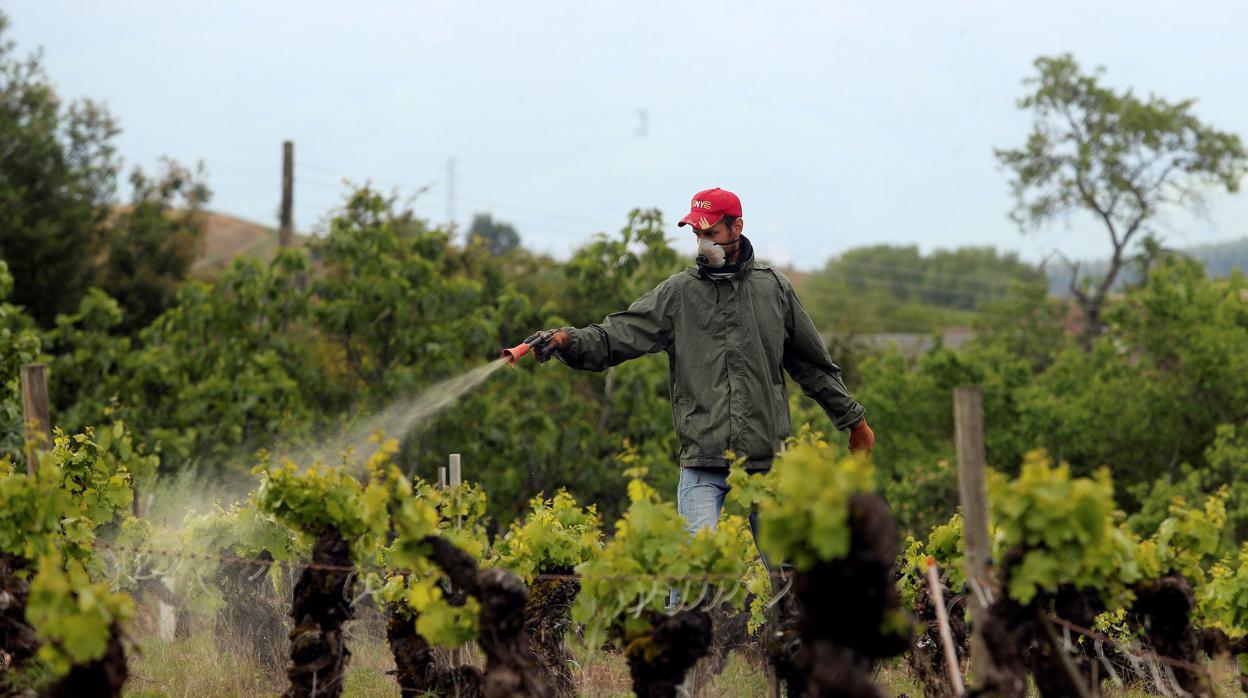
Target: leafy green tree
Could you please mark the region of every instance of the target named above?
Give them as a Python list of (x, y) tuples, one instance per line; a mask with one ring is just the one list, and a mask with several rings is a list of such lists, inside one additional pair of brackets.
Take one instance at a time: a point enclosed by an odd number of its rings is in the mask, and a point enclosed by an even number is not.
[(628, 222), (617, 238), (599, 234), (590, 242), (577, 250), (563, 268), (563, 278), (558, 315), (569, 323), (578, 326), (602, 320), (607, 314), (625, 309), (635, 300), (684, 266), (675, 250), (668, 245), (661, 214), (657, 209), (635, 209), (629, 213)]
[(467, 240), (470, 245), (479, 240), (484, 243), (493, 255), (500, 256), (520, 247), (521, 242), (519, 234), (512, 225), (500, 220), (495, 220), (490, 213), (479, 213), (474, 215), (472, 222), (467, 234)]
[[(874, 454), (882, 490), (905, 527), (919, 533), (950, 514), (956, 502), (956, 473), (953, 467), (951, 392), (959, 384), (978, 384), (983, 390), (988, 463), (1004, 473), (1016, 473), (1029, 450), (1042, 448), (1083, 475), (1109, 465), (1119, 483), (1118, 503), (1154, 525), (1166, 515), (1169, 498), (1177, 493), (1192, 501), (1215, 492), (1220, 483), (1236, 481), (1234, 439), (1225, 430), (1248, 421), (1248, 303), (1248, 281), (1240, 276), (1210, 281), (1198, 264), (1162, 255), (1154, 265), (1144, 286), (1128, 289), (1106, 312), (1107, 331), (1085, 351), (1063, 333), (1065, 308), (1035, 292), (1023, 293), (1002, 307), (976, 340), (956, 352), (939, 346), (913, 362), (894, 350), (869, 355), (861, 362), (853, 392), (865, 406), (879, 438)], [(794, 422), (827, 430), (818, 414), (796, 400)]]
[[(222, 458), (292, 438), (307, 437), (313, 423), (323, 416), (336, 416), (346, 405), (346, 395), (332, 364), (338, 357), (325, 351), (309, 322), (308, 292), (300, 290), (296, 280), (309, 272), (308, 258), (300, 251), (284, 251), (267, 267), (252, 259), (238, 258), (215, 285), (191, 280), (178, 291), (178, 303), (140, 333), (134, 348), (124, 356), (118, 373), (105, 377), (96, 394), (120, 399), (116, 413), (150, 442), (160, 442), (171, 470), (203, 457)], [(100, 423), (106, 415), (77, 410), (86, 423)], [(102, 411), (108, 407), (106, 399), (95, 398), (89, 403)], [(97, 341), (84, 333), (79, 341)]]
[[(1023, 443), (1016, 426), (1016, 393), (1032, 379), (1026, 362), (996, 347), (958, 351), (939, 346), (912, 363), (895, 348), (867, 356), (859, 368), (860, 381), (852, 387), (855, 397), (867, 408), (870, 424), (880, 437), (872, 454), (882, 495), (889, 501), (903, 529), (924, 537), (931, 526), (945, 521), (953, 512), (958, 502), (956, 455), (953, 442), (952, 392), (956, 386), (976, 383), (983, 392), (987, 454), (990, 465), (1006, 471), (1016, 470), (1028, 445)], [(802, 401), (794, 405), (794, 425), (809, 424), (817, 430), (830, 431), (825, 419)]]
[[(1015, 206), (1011, 217), (1024, 228), (1038, 228), (1076, 211), (1090, 214), (1105, 228), (1113, 249), (1106, 273), (1092, 284), (1072, 283), (1071, 290), (1087, 315), (1087, 339), (1102, 332), (1105, 300), (1128, 260), (1132, 244), (1146, 236), (1161, 237), (1153, 222), (1169, 207), (1197, 208), (1212, 186), (1235, 193), (1248, 166), (1248, 155), (1238, 135), (1213, 129), (1193, 115), (1194, 99), (1173, 103), (1151, 94), (1146, 100), (1130, 90), (1118, 92), (1101, 84), (1102, 68), (1086, 75), (1070, 54), (1036, 59), (1037, 75), (1024, 81), (1035, 90), (1018, 101), (1019, 108), (1030, 110), (1035, 118), (1031, 133), (1022, 148), (995, 150), (997, 159), (1010, 173)], [(1071, 280), (1080, 277), (1076, 266)]]
[(1176, 471), (1165, 474), (1156, 481), (1135, 483), (1134, 492), (1140, 503), (1139, 509), (1128, 521), (1136, 532), (1142, 534), (1155, 530), (1168, 515), (1175, 502), (1197, 503), (1222, 491), (1226, 497), (1227, 525), (1222, 528), (1221, 549), (1232, 553), (1242, 541), (1248, 540), (1248, 424), (1238, 426), (1227, 424), (1218, 427), (1213, 443), (1206, 449), (1202, 460), (1194, 464), (1183, 463)]
[(1033, 266), (1019, 260), (1015, 253), (1001, 253), (991, 247), (968, 246), (952, 250), (937, 250), (926, 256), (915, 246), (874, 245), (852, 249), (828, 262), (820, 275), (843, 281), (854, 294), (866, 293), (873, 289), (884, 289), (891, 298), (937, 306), (970, 310), (975, 308), (983, 301), (1004, 297), (1014, 284), (1021, 283), (1034, 285), (1044, 283), (1043, 273)]
[(1025, 438), (1086, 473), (1104, 464), (1114, 468), (1122, 504), (1131, 512), (1139, 507), (1140, 487), (1173, 473), (1183, 463), (1200, 463), (1205, 450), (1214, 442), (1218, 425), (1248, 421), (1248, 353), (1248, 308), (1242, 300), (1247, 284), (1242, 276), (1211, 282), (1197, 264), (1180, 263), (1155, 266), (1145, 287), (1128, 293), (1108, 311), (1106, 334), (1093, 342), (1090, 352), (1072, 348), (1062, 351), (1048, 368), (1018, 392), (1018, 427)]
[(984, 306), (1008, 298), (1013, 287), (1040, 288), (1046, 284), (1041, 270), (1020, 260), (1012, 253), (1002, 253), (991, 247), (971, 246), (922, 254), (916, 246), (875, 245), (852, 249), (828, 261), (823, 269), (803, 279), (802, 296), (817, 326), (835, 337), (848, 337), (868, 333), (895, 332), (934, 332), (953, 326), (970, 325)]
[(123, 312), (118, 302), (97, 288), (91, 288), (83, 297), (75, 314), (58, 314), (54, 327), (43, 335), (44, 350), (49, 356), (49, 398), (54, 411), (53, 421), (71, 431), (79, 431), (89, 426), (103, 423), (110, 411), (128, 391), (123, 383), (132, 340), (115, 330), (122, 324)]
[(25, 439), (23, 403), (20, 382), (20, 369), (22, 365), (35, 361), (41, 349), (40, 337), (31, 318), (23, 313), (22, 309), (4, 301), (12, 291), (14, 280), (4, 260), (0, 260), (0, 459), (7, 458), (16, 463), (23, 462)]
[(384, 396), (421, 387), (435, 379), (448, 377), (485, 357), (492, 357), (498, 346), (495, 332), (493, 299), (486, 296), (486, 289), (452, 246), (445, 231), (413, 229), (411, 212), (396, 210), (392, 201), (366, 188), (351, 194), (344, 212), (331, 221), (329, 233), (316, 251), (324, 270), (313, 285), (314, 313), (318, 326), (331, 341), (337, 342), (353, 375), (374, 394)]
[(102, 228), (103, 252), (96, 283), (109, 295), (117, 300), (125, 312), (118, 329), (131, 335), (146, 326), (174, 303), (176, 293), (199, 253), (203, 227), (202, 210), (208, 199), (208, 191), (202, 180), (202, 171), (194, 173), (175, 162), (166, 160), (163, 172), (155, 178), (147, 178), (137, 167), (130, 176), (133, 192), (131, 205), (122, 209)]
[(98, 230), (109, 214), (119, 165), (112, 142), (119, 129), (108, 112), (100, 105), (87, 99), (67, 104), (60, 99), (44, 70), (38, 53), (22, 59), (14, 54), (14, 43), (6, 38), (8, 20), (0, 13), (0, 232), (0, 252), (16, 282), (10, 301), (25, 308), (41, 325), (49, 326), (58, 312), (70, 312), (93, 280)]
[(1035, 447), (1043, 447), (1056, 458), (1070, 463), (1078, 473), (1088, 474), (1104, 464), (1113, 467), (1116, 477), (1124, 486), (1153, 477), (1176, 464), (1182, 431), (1178, 418), (1184, 406), (1173, 377), (1162, 372), (1154, 363), (1126, 355), (1108, 339), (1094, 343), (1089, 352), (1073, 346), (1060, 353), (1050, 368), (1023, 387), (1018, 394), (1020, 427)]
[(1071, 345), (1072, 339), (1066, 323), (1071, 310), (1064, 300), (1050, 297), (1043, 286), (1020, 286), (1005, 299), (984, 305), (972, 326), (975, 331), (974, 344), (979, 347), (998, 345), (1009, 354), (1025, 359), (1036, 373), (1042, 372), (1052, 364), (1059, 353)]

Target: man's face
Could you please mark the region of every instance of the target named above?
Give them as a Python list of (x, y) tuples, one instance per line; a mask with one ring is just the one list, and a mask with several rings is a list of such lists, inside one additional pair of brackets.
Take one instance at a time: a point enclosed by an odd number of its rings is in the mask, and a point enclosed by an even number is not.
[(705, 238), (729, 250), (733, 249), (741, 233), (743, 226), (742, 219), (736, 219), (730, 227), (726, 221), (722, 219), (706, 230), (694, 229), (694, 234), (699, 238)]

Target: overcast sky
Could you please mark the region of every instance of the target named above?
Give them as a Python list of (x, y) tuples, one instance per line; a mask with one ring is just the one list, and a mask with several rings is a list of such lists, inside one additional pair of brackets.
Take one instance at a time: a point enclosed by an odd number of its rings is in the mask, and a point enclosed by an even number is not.
[[(272, 226), (277, 217), (282, 139), (296, 142), (296, 228), (313, 231), (342, 199), (344, 178), (416, 193), (416, 212), (436, 222), (448, 219), (447, 160), (455, 159), (454, 216), (462, 227), (480, 210), (515, 224), (527, 246), (562, 256), (596, 232), (617, 230), (632, 207), (659, 206), (679, 243), (692, 242), (675, 224), (696, 190), (720, 185), (742, 196), (747, 231), (761, 256), (809, 269), (851, 246), (885, 242), (933, 248), (989, 243), (1038, 261), (1055, 248), (1080, 258), (1107, 254), (1106, 234), (1089, 219), (1024, 237), (1006, 217), (1011, 206), (1006, 175), (997, 168), (991, 149), (1021, 145), (1031, 120), (1014, 106), (1036, 56), (1071, 51), (1085, 67), (1106, 66), (1106, 83), (1176, 100), (1194, 96), (1199, 118), (1248, 138), (1248, 42), (1248, 3), (1243, 0), (1174, 2), (1054, 0), (1042, 3), (968, 2), (474, 2), (151, 1), (22, 0), (2, 3), (21, 55), (42, 46), (46, 68), (63, 96), (102, 99), (124, 128), (117, 145), (127, 164), (152, 169), (160, 156), (207, 164), (214, 208)], [(1248, 236), (1248, 194), (1213, 196), (1205, 218), (1171, 215), (1165, 223), (1176, 245)]]

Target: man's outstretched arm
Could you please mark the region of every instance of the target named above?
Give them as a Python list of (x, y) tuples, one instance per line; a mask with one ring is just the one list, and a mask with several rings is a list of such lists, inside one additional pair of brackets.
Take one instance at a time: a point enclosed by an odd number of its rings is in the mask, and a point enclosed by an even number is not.
[(784, 283), (787, 309), (786, 324), (787, 338), (783, 362), (785, 369), (801, 387), (805, 394), (818, 402), (838, 430), (851, 429), (851, 449), (871, 451), (875, 440), (865, 420), (866, 409), (851, 396), (842, 378), (841, 370), (832, 360), (812, 321), (790, 286)]
[(664, 286), (660, 285), (637, 300), (626, 310), (608, 315), (603, 321), (583, 328), (567, 327), (559, 330), (554, 341), (554, 354), (570, 367), (587, 370), (599, 371), (644, 354), (665, 350), (672, 337), (671, 321), (666, 312), (666, 295)]

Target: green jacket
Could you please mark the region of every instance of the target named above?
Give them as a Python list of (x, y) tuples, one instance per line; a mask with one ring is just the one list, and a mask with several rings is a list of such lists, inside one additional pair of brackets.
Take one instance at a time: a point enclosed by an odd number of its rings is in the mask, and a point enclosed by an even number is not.
[(633, 303), (626, 311), (609, 314), (602, 322), (583, 328), (565, 328), (571, 339), (559, 357), (572, 368), (599, 371), (644, 354), (665, 351), (669, 358), (670, 393), (675, 428), (680, 442), (681, 466), (726, 468), (725, 451), (746, 456), (748, 469), (767, 469), (791, 428), (783, 369), (787, 371), (808, 395), (819, 403), (838, 429), (847, 429), (862, 419), (866, 410), (849, 395), (840, 373), (788, 279), (775, 268), (755, 263), (748, 240), (741, 251), (745, 258), (737, 272), (729, 274), (694, 267), (675, 274)]

